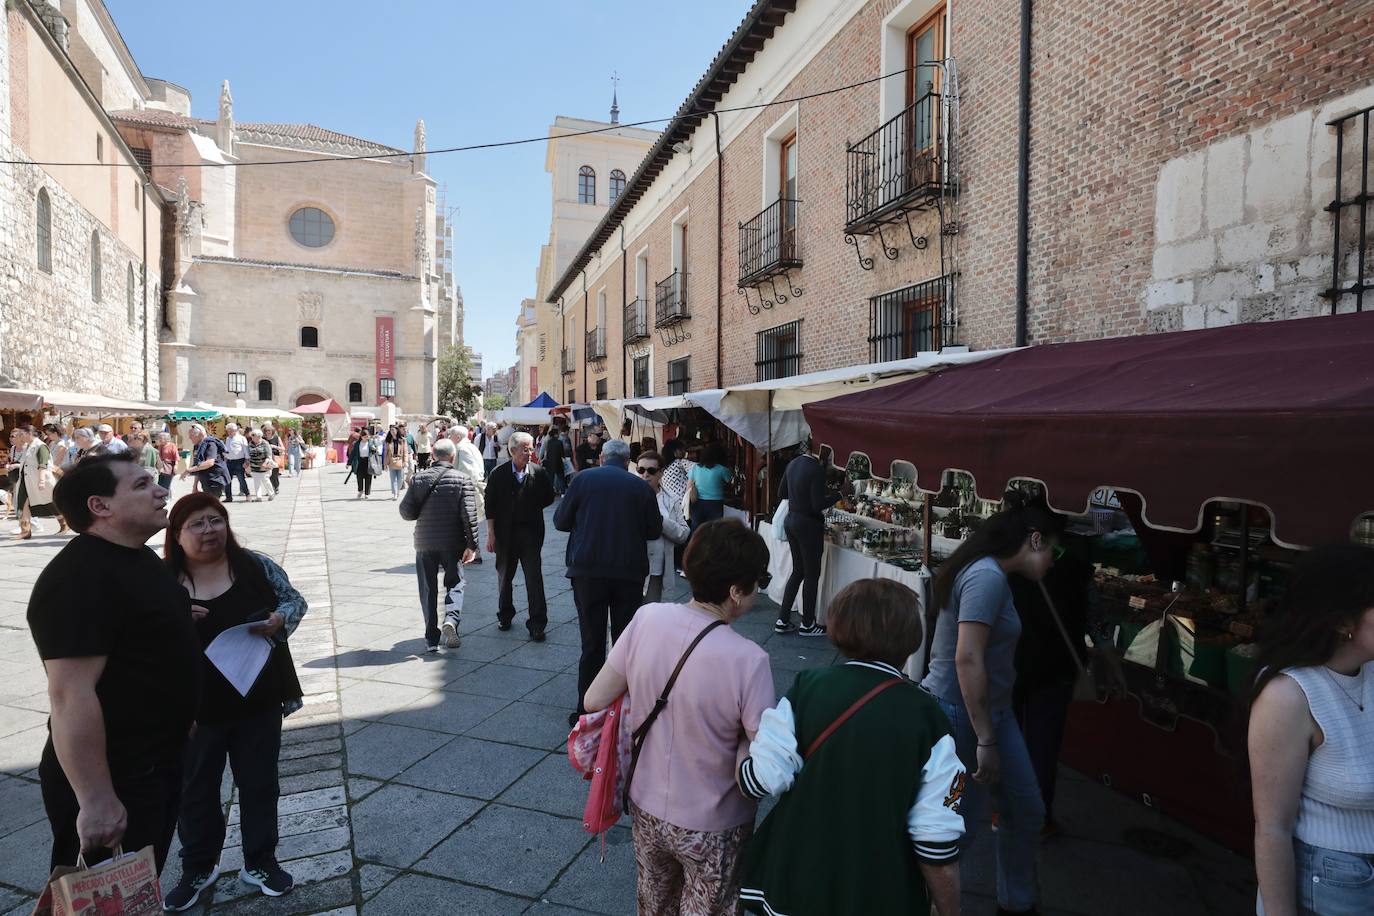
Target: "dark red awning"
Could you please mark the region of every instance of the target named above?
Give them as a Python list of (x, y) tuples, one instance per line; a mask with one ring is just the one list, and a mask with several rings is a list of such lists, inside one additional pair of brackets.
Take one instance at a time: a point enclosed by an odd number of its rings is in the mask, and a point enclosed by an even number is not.
[(1307, 545), (1349, 539), (1355, 518), (1374, 509), (1374, 312), (1200, 330), (1034, 347), (904, 382), (806, 405), (804, 413), (818, 441), (832, 446), (841, 460), (851, 452), (867, 453), (876, 471), (901, 458), (916, 465), (920, 486), (934, 489), (947, 468), (971, 472), (983, 497), (996, 499), (1009, 479), (1023, 477), (1042, 480), (1056, 509), (1083, 512), (1093, 489), (1105, 486), (1138, 492), (1144, 500), (1146, 521), (1156, 527), (1195, 532), (1208, 499), (1235, 499), (1266, 505), (1274, 512), (1276, 537), (1288, 543)]

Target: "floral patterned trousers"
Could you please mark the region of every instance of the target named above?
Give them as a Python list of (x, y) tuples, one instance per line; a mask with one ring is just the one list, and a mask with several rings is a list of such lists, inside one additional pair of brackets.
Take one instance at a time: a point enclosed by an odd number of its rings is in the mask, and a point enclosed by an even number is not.
[(634, 849), (637, 867), (637, 902), (639, 916), (734, 916), (741, 913), (739, 894), (739, 871), (743, 846), (753, 831), (752, 822), (722, 831), (701, 832), (681, 828), (651, 815), (632, 805)]

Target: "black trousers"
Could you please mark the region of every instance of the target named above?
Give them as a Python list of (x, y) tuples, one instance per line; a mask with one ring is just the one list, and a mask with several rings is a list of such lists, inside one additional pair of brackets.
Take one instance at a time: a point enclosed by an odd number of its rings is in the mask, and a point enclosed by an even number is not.
[(784, 528), (791, 553), (793, 568), (786, 585), (780, 619), (789, 620), (799, 587), (802, 592), (802, 625), (813, 625), (816, 621), (816, 610), (818, 589), (824, 545), (825, 521), (798, 514), (789, 513), (784, 519)]
[(506, 538), (497, 540), (496, 564), (499, 578), (498, 619), (502, 624), (510, 624), (517, 613), (513, 598), (513, 583), (517, 564), (522, 568), (527, 592), (528, 614), (527, 628), (530, 633), (543, 633), (547, 627), (547, 607), (543, 580), (541, 554), (544, 538), (520, 531), (517, 527)]
[(633, 617), (642, 599), (640, 580), (631, 580), (585, 577), (574, 577), (572, 581), (581, 635), (581, 654), (579, 663), (577, 713), (584, 713), (583, 696), (606, 661), (607, 630), (608, 620), (611, 640), (618, 639)]
[(1073, 684), (1053, 684), (1026, 688), (1018, 683), (1013, 698), (1013, 708), (1024, 737), (1027, 749), (1041, 792), (1047, 821), (1052, 820), (1059, 757), (1073, 694)]
[[(438, 646), (441, 635), (441, 622), (438, 618), (438, 607), (439, 593), (436, 589), (437, 576), (441, 568), (444, 574), (444, 592), (455, 587), (462, 581), (461, 570), (461, 547), (450, 550), (436, 551), (416, 551), (416, 569), (420, 602), (424, 621), (426, 643), (430, 646)], [(459, 621), (454, 620), (455, 629)]]
[(275, 454), (272, 459), (274, 463), (270, 475), (270, 483), (275, 493), (279, 492), (280, 484), (280, 477), (281, 469), (277, 463)]
[[(121, 845), (125, 851), (132, 852), (153, 846), (159, 872), (165, 863), (177, 822), (182, 782), (181, 760), (168, 758), (164, 765), (147, 768), (132, 774), (112, 772), (112, 781), (115, 794), (126, 809), (127, 825)], [(42, 795), (53, 838), (50, 867), (75, 865), (81, 849), (76, 827), (79, 805), (49, 739), (43, 751), (39, 768)], [(86, 850), (88, 862), (98, 862), (111, 857), (111, 850)]]
[(216, 724), (198, 723), (188, 743), (178, 832), (182, 845), (183, 873), (207, 871), (219, 861), (226, 834), (226, 822), (219, 792), (227, 758), (239, 793), (243, 859), (246, 868), (274, 865), (278, 834), (278, 757), (281, 743), (282, 719), (280, 707), (276, 707), (239, 722)]
[(359, 494), (363, 494), (370, 495), (372, 480), (369, 462), (365, 459), (355, 462), (353, 466), (357, 484), (357, 489)]
[(246, 459), (226, 459), (230, 481), (226, 487), (226, 495), (231, 501), (233, 494), (233, 484), (236, 479), (239, 485), (239, 495), (245, 499), (250, 495), (245, 473)]

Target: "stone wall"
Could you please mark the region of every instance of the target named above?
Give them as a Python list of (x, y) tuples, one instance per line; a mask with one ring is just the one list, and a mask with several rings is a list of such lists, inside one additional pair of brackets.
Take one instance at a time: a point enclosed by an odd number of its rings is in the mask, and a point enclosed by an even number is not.
[[(23, 387), (91, 392), (134, 399), (156, 396), (159, 364), (156, 332), (160, 286), (155, 265), (148, 276), (147, 322), (144, 318), (141, 254), (125, 244), (44, 169), (33, 165), (0, 165), (0, 369)], [(11, 140), (11, 43), (20, 12), (14, 9), (8, 14), (11, 27), (0, 31), (0, 159), (29, 159)], [(38, 188), (46, 188), (52, 207), (52, 273), (38, 269), (35, 224)], [(100, 237), (102, 285), (100, 301), (92, 300), (90, 244), (93, 231)], [(150, 230), (149, 263), (157, 265), (160, 229)], [(135, 303), (131, 322), (126, 282), (131, 266), (135, 277)], [(70, 152), (71, 159), (92, 153), (84, 147)]]

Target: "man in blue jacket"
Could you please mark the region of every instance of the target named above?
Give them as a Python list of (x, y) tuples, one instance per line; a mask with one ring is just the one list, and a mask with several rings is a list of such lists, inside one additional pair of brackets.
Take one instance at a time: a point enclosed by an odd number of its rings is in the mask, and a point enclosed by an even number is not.
[(648, 543), (661, 537), (663, 521), (651, 486), (628, 472), (629, 445), (615, 438), (606, 443), (600, 457), (601, 465), (575, 475), (553, 517), (556, 529), (570, 533), (566, 553), (566, 575), (572, 580), (582, 642), (578, 679), (577, 711), (569, 717), (570, 727), (584, 711), (583, 695), (605, 662), (608, 618), (611, 638), (618, 639), (640, 604), (642, 588), (648, 569)]

